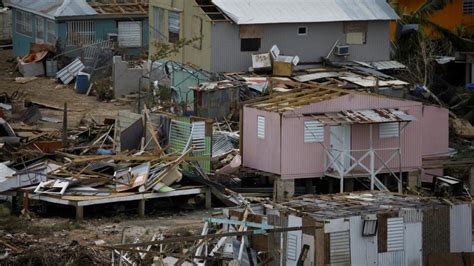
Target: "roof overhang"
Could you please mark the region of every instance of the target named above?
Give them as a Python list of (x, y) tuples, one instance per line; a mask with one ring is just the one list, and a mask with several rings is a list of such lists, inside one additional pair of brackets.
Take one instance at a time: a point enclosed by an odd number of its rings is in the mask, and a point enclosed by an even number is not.
[(317, 114), (313, 114), (307, 115), (317, 120), (324, 125), (331, 125), (354, 124), (374, 124), (396, 122), (407, 122), (416, 121), (415, 117), (406, 113), (406, 112), (395, 109), (368, 109), (366, 110), (350, 110), (337, 112), (333, 112)]

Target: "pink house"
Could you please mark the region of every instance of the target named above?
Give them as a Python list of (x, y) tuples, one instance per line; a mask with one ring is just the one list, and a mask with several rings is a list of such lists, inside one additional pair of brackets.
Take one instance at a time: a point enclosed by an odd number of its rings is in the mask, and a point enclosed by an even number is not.
[(244, 105), (242, 121), (241, 151), (243, 162), (243, 166), (277, 175), (284, 180), (327, 176), (339, 179), (342, 193), (344, 178), (369, 178), (371, 189), (388, 190), (378, 177), (382, 175), (389, 176), (398, 182), (398, 190), (402, 190), (401, 174), (421, 170), (423, 157), (448, 154), (449, 132), (448, 109), (425, 105), (420, 102), (390, 98), (374, 94), (355, 92), (324, 87), (311, 87), (281, 94)]

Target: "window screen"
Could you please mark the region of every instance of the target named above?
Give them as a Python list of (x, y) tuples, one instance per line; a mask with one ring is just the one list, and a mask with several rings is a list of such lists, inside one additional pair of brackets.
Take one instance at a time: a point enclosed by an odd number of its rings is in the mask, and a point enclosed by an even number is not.
[(20, 10), (16, 10), (16, 25), (15, 23), (16, 32), (24, 35), (31, 36), (32, 36), (32, 24), (33, 22), (31, 13), (28, 13)]
[(36, 42), (39, 43), (43, 43), (45, 38), (45, 20), (43, 17), (37, 16), (36, 16), (35, 20), (36, 28), (35, 26), (36, 35), (35, 33)]
[(46, 42), (51, 44), (55, 44), (56, 42), (56, 35), (55, 26), (55, 22), (51, 20), (47, 20), (46, 24), (47, 32), (46, 38), (47, 36)]

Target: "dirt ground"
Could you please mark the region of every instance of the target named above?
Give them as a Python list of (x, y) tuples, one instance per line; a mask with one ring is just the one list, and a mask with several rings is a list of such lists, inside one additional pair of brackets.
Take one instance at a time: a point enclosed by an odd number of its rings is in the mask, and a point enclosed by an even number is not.
[[(133, 106), (119, 101), (113, 102), (99, 102), (95, 96), (87, 96), (83, 94), (79, 94), (74, 91), (74, 85), (70, 84), (66, 86), (53, 79), (45, 77), (41, 77), (25, 84), (20, 84), (15, 82), (15, 77), (21, 76), (18, 72), (14, 72), (15, 66), (14, 58), (12, 54), (12, 50), (0, 50), (0, 94), (6, 93), (10, 95), (17, 91), (26, 93), (27, 100), (35, 101), (46, 104), (59, 107), (63, 107), (64, 103), (67, 102), (69, 111), (68, 116), (68, 127), (74, 127), (78, 126), (80, 121), (86, 114), (90, 114), (98, 121), (102, 122), (104, 118), (114, 118), (119, 110), (131, 110)], [(56, 110), (45, 108), (40, 108), (42, 115), (56, 118), (62, 120), (63, 114), (62, 110)], [(61, 126), (60, 125), (48, 125), (48, 127)]]
[[(115, 217), (95, 215), (81, 222), (77, 222), (72, 219), (73, 215), (66, 218), (57, 218), (65, 216), (52, 214), (39, 216), (33, 214), (32, 218), (18, 217), (18, 215), (5, 216), (0, 215), (0, 251), (4, 251), (3, 247), (11, 245), (13, 250), (8, 252), (27, 254), (34, 251), (33, 244), (26, 244), (22, 247), (14, 246), (29, 242), (40, 243), (53, 253), (55, 249), (68, 249), (75, 246), (97, 248), (95, 241), (102, 240), (107, 244), (119, 244), (123, 229), (125, 229), (126, 243), (132, 242), (137, 238), (141, 241), (150, 240), (154, 234), (173, 235), (177, 236), (182, 235), (199, 234), (202, 227), (202, 218), (211, 214), (202, 210), (178, 210), (154, 213), (150, 217), (142, 219), (134, 215), (122, 214)], [(0, 50), (0, 94), (6, 93), (10, 95), (17, 91), (25, 92), (28, 100), (60, 107), (67, 101), (69, 111), (68, 119), (70, 128), (77, 127), (83, 117), (89, 114), (97, 121), (101, 121), (105, 118), (114, 118), (119, 110), (131, 110), (132, 106), (121, 102), (99, 102), (96, 97), (77, 94), (74, 90), (73, 85), (64, 86), (50, 78), (42, 77), (25, 84), (16, 83), (15, 78), (20, 74), (13, 71), (15, 66), (14, 59), (10, 50)], [(62, 120), (63, 111), (47, 108), (40, 109), (42, 115), (56, 118)], [(5, 260), (0, 253), (0, 265), (7, 264), (22, 264), (21, 260), (13, 261)], [(48, 124), (41, 125), (52, 128), (62, 128), (62, 123)], [(42, 249), (36, 249), (37, 256), (42, 257)], [(39, 264), (56, 264), (52, 261), (43, 261)], [(30, 258), (27, 264), (32, 264)]]

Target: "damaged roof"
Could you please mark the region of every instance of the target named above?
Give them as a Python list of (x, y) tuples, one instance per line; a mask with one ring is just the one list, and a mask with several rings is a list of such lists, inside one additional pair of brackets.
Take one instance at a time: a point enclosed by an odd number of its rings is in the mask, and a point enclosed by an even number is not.
[(304, 88), (293, 91), (286, 93), (280, 93), (275, 96), (270, 97), (245, 105), (247, 106), (255, 108), (262, 110), (274, 112), (282, 112), (291, 111), (302, 107), (310, 104), (324, 101), (354, 93), (350, 91), (319, 86), (307, 85)]
[[(398, 194), (394, 193), (372, 191), (370, 192), (359, 192), (347, 194), (313, 195), (302, 196), (285, 203), (281, 204), (280, 208), (284, 210), (301, 212), (316, 219), (328, 219), (345, 218), (353, 216), (372, 214), (410, 209), (440, 208), (448, 206), (442, 201), (436, 198), (432, 198)], [(462, 204), (467, 202), (462, 200), (455, 200), (452, 204)]]
[(406, 113), (406, 112), (394, 109), (371, 109), (367, 110), (350, 110), (338, 112), (327, 113), (315, 115), (310, 115), (317, 120), (322, 124), (329, 125), (352, 124), (371, 124), (378, 123), (401, 122), (405, 122), (416, 121), (415, 117)]
[(31, 0), (5, 0), (4, 3), (7, 6), (19, 9), (52, 19), (85, 16), (100, 16), (107, 15), (111, 16), (134, 15), (147, 16), (148, 4), (146, 0), (119, 3), (111, 0), (101, 0), (103, 1), (94, 0), (89, 1), (83, 0), (49, 0), (45, 1)]
[(30, 0), (5, 0), (4, 2), (5, 6), (7, 6), (23, 10), (39, 15), (54, 19), (59, 17), (78, 16), (92, 15), (96, 15), (98, 13), (84, 0), (50, 0), (46, 1)]
[(237, 24), (264, 24), (287, 23), (306, 23), (327, 22), (350, 21), (396, 20), (400, 18), (385, 0), (281, 0), (211, 0), (215, 5), (231, 19)]

